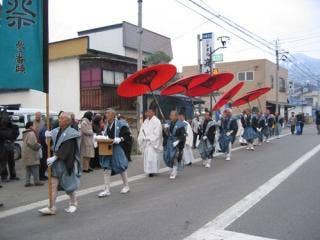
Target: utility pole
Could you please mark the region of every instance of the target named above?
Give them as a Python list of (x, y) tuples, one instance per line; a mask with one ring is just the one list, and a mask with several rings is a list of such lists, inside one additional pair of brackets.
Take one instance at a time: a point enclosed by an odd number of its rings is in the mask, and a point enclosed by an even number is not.
[(197, 58), (198, 65), (198, 73), (200, 74), (202, 72), (201, 61), (201, 37), (199, 33), (197, 36), (197, 53), (198, 57), (197, 55), (198, 59)]
[(276, 57), (276, 72), (275, 76), (276, 80), (276, 106), (275, 113), (278, 113), (279, 111), (279, 47), (278, 38), (276, 41), (275, 47), (276, 51), (275, 49)]
[[(142, 4), (143, 0), (138, 0), (138, 52), (137, 67), (137, 71), (141, 70), (142, 68), (142, 36), (143, 32), (142, 23)], [(137, 96), (137, 129), (139, 129), (141, 124), (141, 120), (143, 119), (143, 96), (139, 96), (138, 98)]]

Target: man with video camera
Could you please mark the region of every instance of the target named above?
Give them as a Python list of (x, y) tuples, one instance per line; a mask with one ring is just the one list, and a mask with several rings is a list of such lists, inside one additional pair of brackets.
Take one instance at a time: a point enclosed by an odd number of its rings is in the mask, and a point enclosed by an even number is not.
[[(13, 124), (11, 120), (9, 115), (5, 109), (1, 109), (0, 112), (0, 167), (1, 179), (3, 180), (7, 180), (9, 175), (10, 175), (10, 180), (19, 180), (16, 175), (14, 157), (14, 143), (19, 135), (19, 129), (17, 125)], [(7, 165), (8, 165), (9, 170), (9, 174), (8, 174)]]

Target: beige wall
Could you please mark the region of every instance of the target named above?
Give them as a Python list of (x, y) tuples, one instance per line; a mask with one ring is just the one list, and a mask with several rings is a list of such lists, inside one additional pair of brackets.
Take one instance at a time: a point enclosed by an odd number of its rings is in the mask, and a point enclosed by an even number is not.
[[(234, 78), (231, 83), (230, 83), (219, 91), (220, 95), (224, 93), (228, 90), (234, 86), (239, 82), (237, 77), (239, 72), (251, 71), (254, 72), (254, 81), (246, 81), (243, 87), (233, 99), (234, 100), (242, 96), (249, 91), (259, 88), (264, 87), (270, 87), (270, 76), (273, 75), (274, 77), (274, 85), (275, 83), (275, 74), (276, 68), (275, 64), (265, 59), (256, 59), (258, 60), (253, 60), (233, 62), (217, 63), (216, 66), (220, 73), (225, 72), (230, 72), (234, 74)], [(276, 96), (275, 87), (271, 91), (259, 98), (260, 102), (258, 100), (251, 102), (251, 107), (255, 106), (258, 107), (261, 103), (261, 107), (265, 112), (266, 106), (266, 101), (276, 101)], [(185, 66), (182, 70), (183, 77), (193, 75), (198, 73), (198, 66)], [(280, 68), (279, 74), (279, 78), (281, 77), (286, 80), (286, 89), (288, 86), (287, 82), (288, 74), (287, 69)], [(287, 88), (285, 93), (279, 92), (279, 102), (287, 102)], [(202, 99), (206, 101), (205, 107), (210, 107), (210, 97), (203, 97)], [(240, 107), (242, 110), (248, 107), (248, 105), (244, 105)], [(216, 96), (217, 100), (220, 98)]]

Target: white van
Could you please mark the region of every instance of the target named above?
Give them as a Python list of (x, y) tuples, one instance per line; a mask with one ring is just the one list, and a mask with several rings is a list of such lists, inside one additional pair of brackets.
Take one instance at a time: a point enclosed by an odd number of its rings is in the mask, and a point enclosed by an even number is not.
[[(42, 116), (42, 119), (45, 120), (46, 115), (46, 111), (42, 109), (24, 108), (19, 108), (19, 110), (13, 110), (7, 109), (7, 111), (10, 115), (10, 117), (13, 123), (14, 124), (18, 125), (19, 129), (19, 135), (17, 141), (15, 145), (15, 152), (14, 156), (15, 160), (17, 160), (21, 158), (21, 151), (22, 137), (22, 133), (25, 129), (26, 123), (30, 121), (34, 121), (36, 112), (41, 112)], [(58, 114), (54, 112), (50, 112), (50, 117), (54, 123), (58, 118)]]

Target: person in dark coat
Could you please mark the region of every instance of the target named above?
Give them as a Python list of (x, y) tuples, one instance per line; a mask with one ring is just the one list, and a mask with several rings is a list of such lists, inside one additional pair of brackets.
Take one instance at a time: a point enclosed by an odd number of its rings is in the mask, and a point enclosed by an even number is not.
[[(104, 125), (103, 117), (99, 114), (96, 114), (93, 119), (92, 124), (93, 131), (94, 133), (94, 137), (101, 135), (103, 135)], [(100, 168), (99, 158), (100, 160), (98, 144), (96, 140), (94, 140), (94, 148), (95, 156), (90, 161), (90, 168), (94, 169), (95, 168)]]
[(317, 134), (320, 135), (320, 110), (317, 110), (315, 113), (315, 121), (317, 130)]
[(1, 133), (3, 140), (3, 145), (4, 149), (3, 158), (6, 163), (2, 168), (1, 173), (1, 179), (5, 181), (15, 180), (19, 180), (19, 179), (16, 174), (15, 166), (14, 153), (14, 143), (18, 137), (19, 135), (19, 128), (17, 125), (13, 124), (9, 117), (7, 117), (2, 119), (2, 124), (1, 122), (2, 128)]

